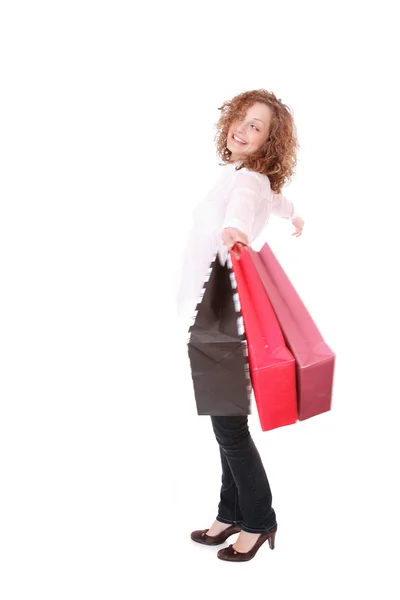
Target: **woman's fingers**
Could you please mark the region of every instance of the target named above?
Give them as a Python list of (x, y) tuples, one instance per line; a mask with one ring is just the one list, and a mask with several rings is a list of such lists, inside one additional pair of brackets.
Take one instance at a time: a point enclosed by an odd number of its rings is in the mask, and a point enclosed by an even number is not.
[(248, 237), (242, 232), (238, 230), (237, 229), (237, 233), (235, 232), (232, 236), (233, 242), (234, 244), (237, 243), (245, 245), (248, 245)]
[(246, 247), (246, 245), (240, 242), (236, 241), (233, 245), (232, 250), (234, 250), (236, 259), (239, 259), (241, 255), (241, 252), (244, 247)]
[(224, 229), (221, 235), (223, 243), (229, 248), (232, 246), (232, 237), (231, 233), (229, 229)]
[(248, 238), (246, 234), (239, 230), (235, 228), (225, 228), (222, 232), (222, 239), (225, 245), (230, 249), (232, 248), (235, 243), (241, 243), (248, 246)]
[(295, 217), (297, 218), (292, 219), (292, 224), (293, 224), (295, 228), (295, 232), (291, 234), (297, 236), (295, 237), (299, 237), (302, 233), (304, 225), (304, 220), (299, 217)]
[(229, 233), (226, 244), (229, 250), (232, 248), (235, 242), (233, 236), (230, 234)]

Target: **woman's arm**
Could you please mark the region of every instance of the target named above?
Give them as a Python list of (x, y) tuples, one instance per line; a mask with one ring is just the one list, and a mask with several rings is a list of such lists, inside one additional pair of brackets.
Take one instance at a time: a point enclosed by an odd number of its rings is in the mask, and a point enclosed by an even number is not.
[(221, 235), (223, 243), (230, 249), (237, 241), (247, 245), (256, 212), (261, 198), (261, 187), (259, 182), (252, 174), (244, 172), (238, 172), (237, 177), (236, 184), (230, 192), (225, 212)]
[(227, 207), (223, 224), (223, 229), (221, 234), (224, 242), (230, 249), (237, 241), (247, 244), (259, 200), (259, 196), (252, 190), (247, 188), (236, 188), (232, 193)]
[(293, 202), (289, 201), (283, 194), (277, 194), (273, 193), (272, 196), (270, 205), (272, 214), (282, 218), (290, 219), (295, 228), (295, 232), (291, 235), (298, 237), (302, 234), (302, 232), (304, 225), (304, 221), (299, 215), (297, 211), (296, 207)]
[(293, 202), (289, 201), (283, 194), (278, 194), (272, 193), (271, 201), (270, 202), (271, 214), (282, 218), (293, 219), (299, 216), (297, 212), (296, 208)]

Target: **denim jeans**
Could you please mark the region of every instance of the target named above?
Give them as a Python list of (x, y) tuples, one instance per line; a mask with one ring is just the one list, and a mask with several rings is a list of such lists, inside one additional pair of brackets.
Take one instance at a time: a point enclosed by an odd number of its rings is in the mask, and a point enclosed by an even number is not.
[(248, 416), (211, 416), (212, 425), (219, 447), (222, 466), (222, 483), (217, 520), (224, 523), (237, 523), (245, 531), (251, 533), (263, 533), (274, 529), (277, 525), (275, 512), (272, 506), (272, 496), (267, 476), (258, 451), (248, 429)]

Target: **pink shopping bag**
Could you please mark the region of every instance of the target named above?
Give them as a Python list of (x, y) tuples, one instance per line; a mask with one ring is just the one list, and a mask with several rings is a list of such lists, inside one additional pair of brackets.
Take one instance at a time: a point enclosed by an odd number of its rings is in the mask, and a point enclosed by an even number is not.
[(296, 363), (296, 374), (298, 417), (301, 421), (325, 412), (331, 409), (335, 355), (322, 337), (316, 325), (268, 244), (265, 244), (258, 253), (249, 247), (249, 254), (271, 303), (285, 339), (287, 346), (294, 356)]

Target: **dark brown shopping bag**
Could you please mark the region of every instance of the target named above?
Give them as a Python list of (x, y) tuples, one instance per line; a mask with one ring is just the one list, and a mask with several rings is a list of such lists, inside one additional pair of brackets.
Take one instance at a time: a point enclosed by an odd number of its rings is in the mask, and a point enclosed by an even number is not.
[(194, 321), (189, 330), (188, 350), (198, 415), (229, 416), (250, 414), (251, 384), (249, 373), (247, 350), (247, 343), (244, 331), (239, 299), (237, 294), (235, 277), (232, 270), (230, 261), (222, 266), (217, 253), (211, 264), (203, 290), (201, 299), (197, 305)]

